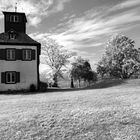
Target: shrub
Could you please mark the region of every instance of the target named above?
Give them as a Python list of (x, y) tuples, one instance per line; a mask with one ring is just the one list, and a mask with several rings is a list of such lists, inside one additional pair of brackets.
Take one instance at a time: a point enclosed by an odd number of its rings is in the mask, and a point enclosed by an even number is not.
[(58, 85), (55, 81), (52, 86), (53, 87), (58, 87)]
[(48, 84), (44, 82), (40, 81), (39, 86), (39, 90), (42, 91), (46, 91), (47, 87), (48, 89)]
[(36, 90), (36, 86), (33, 84), (30, 85), (30, 90), (31, 92), (35, 92)]

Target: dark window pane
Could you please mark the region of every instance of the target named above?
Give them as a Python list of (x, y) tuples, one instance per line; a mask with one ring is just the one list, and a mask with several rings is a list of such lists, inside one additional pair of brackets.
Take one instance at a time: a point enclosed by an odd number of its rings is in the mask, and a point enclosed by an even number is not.
[(8, 84), (12, 83), (16, 83), (16, 72), (6, 72), (6, 83), (10, 83)]
[(7, 60), (14, 60), (15, 58), (15, 49), (7, 49), (6, 53), (7, 53), (6, 57), (7, 55)]
[(14, 16), (12, 14), (10, 17), (10, 22), (13, 22), (14, 20)]
[(23, 50), (23, 60), (31, 60), (31, 50)]
[(8, 74), (7, 72), (7, 82), (9, 83), (11, 78), (9, 77), (11, 77), (9, 72)]
[(12, 73), (12, 82), (15, 82), (15, 73)]

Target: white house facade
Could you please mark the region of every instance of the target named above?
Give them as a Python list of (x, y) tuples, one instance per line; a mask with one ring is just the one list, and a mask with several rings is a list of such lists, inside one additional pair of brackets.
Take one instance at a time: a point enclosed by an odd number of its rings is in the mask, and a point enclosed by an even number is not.
[(5, 28), (4, 33), (0, 33), (0, 80), (0, 91), (15, 90), (26, 90), (30, 89), (31, 85), (35, 87), (35, 89), (39, 89), (39, 60), (41, 44), (37, 42), (31, 38), (26, 34), (26, 21), (27, 23), (26, 17), (24, 13), (10, 12), (3, 12), (4, 16), (4, 22)]

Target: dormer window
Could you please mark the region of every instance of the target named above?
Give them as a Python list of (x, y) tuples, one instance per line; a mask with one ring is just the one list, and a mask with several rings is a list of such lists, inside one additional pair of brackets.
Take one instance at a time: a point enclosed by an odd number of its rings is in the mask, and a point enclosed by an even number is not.
[(14, 33), (9, 33), (9, 39), (13, 40), (16, 39), (16, 34)]
[(11, 40), (17, 39), (16, 38), (16, 33), (12, 28), (8, 33), (10, 41)]
[(10, 18), (10, 22), (19, 22), (19, 16), (17, 15), (11, 15)]

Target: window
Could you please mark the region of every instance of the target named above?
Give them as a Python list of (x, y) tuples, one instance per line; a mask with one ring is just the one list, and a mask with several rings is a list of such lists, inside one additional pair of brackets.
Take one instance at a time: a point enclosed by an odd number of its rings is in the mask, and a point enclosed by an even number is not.
[(36, 52), (36, 50), (35, 49), (31, 49), (27, 48), (29, 49), (23, 48), (25, 49), (11, 48), (7, 48), (5, 49), (0, 49), (0, 60), (14, 61), (18, 60), (27, 61), (32, 61), (37, 59)]
[(20, 82), (20, 72), (12, 71), (5, 71), (7, 72), (2, 72), (1, 75), (1, 83), (10, 84), (15, 84)]
[(10, 18), (10, 22), (19, 22), (19, 17), (16, 15), (11, 15)]
[(9, 39), (13, 40), (16, 39), (16, 34), (14, 33), (9, 33)]
[(9, 39), (13, 40), (16, 39), (16, 31), (12, 29), (9, 31), (8, 30)]
[(14, 16), (12, 14), (10, 17), (10, 22), (13, 22), (14, 20)]
[(6, 72), (6, 80), (5, 78), (6, 82), (7, 83), (16, 83), (16, 72)]
[(14, 16), (14, 22), (19, 22), (19, 17), (18, 16)]
[(24, 49), (26, 50), (23, 50), (23, 60), (31, 60), (32, 58), (32, 54), (31, 56), (32, 50), (28, 49)]
[(6, 56), (7, 60), (15, 60), (15, 49), (7, 49), (6, 52)]

